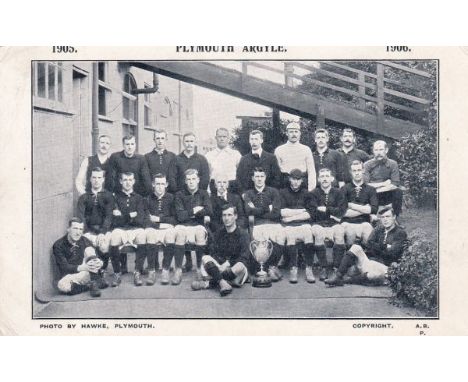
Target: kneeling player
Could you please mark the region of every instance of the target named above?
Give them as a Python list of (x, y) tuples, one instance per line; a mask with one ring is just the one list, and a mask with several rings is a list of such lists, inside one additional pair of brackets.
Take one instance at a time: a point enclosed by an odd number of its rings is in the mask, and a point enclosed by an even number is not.
[[(323, 281), (328, 278), (329, 274), (333, 267), (338, 267), (345, 251), (344, 238), (344, 229), (340, 224), (340, 220), (346, 210), (346, 205), (343, 194), (340, 189), (331, 186), (334, 179), (329, 169), (324, 168), (319, 171), (318, 178), (319, 187), (312, 191), (312, 196), (314, 197), (317, 208), (315, 222), (312, 226), (312, 230), (315, 244), (315, 251), (321, 267), (320, 280)], [(325, 241), (333, 242), (333, 264), (329, 266), (326, 256), (326, 252)]]
[(255, 220), (252, 235), (254, 240), (262, 241), (269, 240), (273, 243), (273, 252), (265, 265), (268, 267), (268, 273), (272, 281), (279, 281), (282, 276), (277, 266), (284, 248), (281, 244), (285, 241), (281, 239), (282, 234), (281, 231), (280, 216), (281, 202), (278, 190), (272, 187), (266, 186), (266, 173), (263, 168), (258, 167), (253, 170), (252, 179), (254, 183), (254, 188), (247, 191), (243, 194), (246, 215), (253, 216)]
[(175, 228), (176, 232), (174, 256), (175, 260), (175, 273), (171, 284), (176, 285), (180, 284), (182, 276), (182, 265), (185, 247), (186, 244), (194, 244), (195, 248), (197, 263), (197, 278), (201, 280), (201, 271), (200, 269), (202, 258), (206, 251), (207, 238), (208, 233), (204, 225), (207, 218), (211, 217), (212, 213), (212, 209), (210, 199), (207, 191), (199, 188), (200, 179), (197, 170), (193, 169), (189, 169), (185, 171), (185, 189), (176, 193), (175, 198), (175, 211), (179, 224)]
[(71, 295), (78, 294), (89, 289), (92, 297), (99, 297), (102, 293), (98, 290), (109, 286), (103, 281), (101, 269), (103, 263), (96, 255), (95, 251), (90, 241), (83, 236), (84, 224), (80, 218), (75, 217), (70, 220), (66, 235), (54, 243), (53, 248), (53, 254), (61, 275), (61, 278), (58, 282), (57, 286), (60, 292)]
[(126, 246), (131, 246), (136, 247), (136, 253), (134, 277), (134, 283), (137, 287), (142, 285), (141, 274), (146, 256), (146, 240), (144, 227), (145, 219), (145, 205), (144, 198), (133, 191), (135, 180), (133, 173), (129, 172), (120, 174), (121, 191), (115, 193), (115, 203), (113, 213), (113, 230), (111, 234), (110, 256), (114, 272), (114, 278), (111, 285), (116, 288), (121, 282), (121, 274), (120, 249)]
[(222, 215), (223, 227), (214, 234), (214, 238), (210, 244), (209, 255), (203, 256), (201, 270), (204, 280), (199, 281), (195, 281), (191, 284), (193, 290), (207, 289), (211, 287), (218, 287), (221, 295), (224, 296), (232, 292), (232, 286), (240, 287), (244, 284), (248, 277), (248, 268), (251, 262), (251, 256), (249, 250), (249, 236), (247, 232), (241, 228), (237, 226), (237, 209), (234, 205), (227, 204), (222, 207)]
[(91, 170), (90, 182), (91, 186), (89, 191), (80, 196), (77, 204), (78, 216), (85, 224), (85, 232), (83, 236), (90, 240), (96, 250), (98, 255), (103, 261), (103, 270), (107, 269), (109, 254), (108, 255), (111, 235), (110, 230), (112, 220), (112, 212), (114, 201), (112, 193), (106, 191), (103, 187), (105, 179), (105, 172), (101, 168), (97, 167)]
[(174, 227), (176, 223), (174, 208), (174, 198), (172, 194), (165, 192), (168, 185), (165, 174), (156, 174), (153, 180), (153, 194), (146, 198), (146, 211), (147, 211), (145, 228), (146, 240), (146, 250), (148, 266), (148, 274), (147, 285), (153, 285), (156, 280), (156, 269), (158, 266), (158, 256), (159, 248), (163, 248), (163, 269), (161, 279), (161, 284), (166, 285), (169, 283), (169, 272), (174, 252), (175, 235), (175, 231)]
[(297, 243), (302, 242), (305, 248), (306, 274), (306, 281), (313, 284), (315, 280), (312, 270), (313, 254), (313, 239), (310, 221), (315, 214), (316, 208), (314, 200), (303, 186), (303, 173), (298, 169), (293, 169), (289, 175), (289, 187), (280, 190), (281, 204), (281, 217), (282, 227), (280, 237), (283, 242), (281, 244), (286, 245), (285, 257), (289, 260), (290, 270), (290, 283), (297, 283), (298, 266), (297, 257)]
[(374, 188), (364, 183), (363, 176), (363, 163), (359, 161), (353, 161), (350, 167), (352, 181), (346, 184), (342, 189), (347, 205), (347, 209), (342, 220), (347, 245), (350, 246), (356, 243), (366, 244), (373, 230), (370, 220), (370, 214), (377, 214), (378, 206), (377, 194)]
[[(376, 227), (368, 240), (366, 251), (359, 245), (353, 245), (349, 251), (345, 254), (335, 275), (324, 282), (332, 286), (342, 286), (344, 283), (344, 278), (349, 268), (355, 264), (358, 257), (365, 258), (379, 262), (387, 266), (399, 261), (407, 244), (407, 235), (403, 228), (396, 224), (396, 215), (394, 211), (391, 207), (386, 207), (380, 211), (379, 216), (381, 224)], [(361, 274), (357, 276), (359, 280), (365, 281), (370, 278), (365, 274), (367, 270), (361, 270)]]

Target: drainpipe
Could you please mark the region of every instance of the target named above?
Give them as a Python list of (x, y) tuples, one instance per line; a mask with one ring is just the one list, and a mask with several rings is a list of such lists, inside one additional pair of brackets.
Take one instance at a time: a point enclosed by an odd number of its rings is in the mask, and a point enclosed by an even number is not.
[(92, 128), (91, 132), (92, 138), (92, 151), (93, 155), (97, 154), (99, 131), (99, 122), (98, 118), (99, 106), (99, 86), (98, 67), (98, 63), (94, 62), (92, 67), (93, 71), (92, 80), (92, 124)]
[[(181, 152), (181, 139), (182, 135), (181, 118), (181, 81), (179, 81), (178, 84), (178, 120), (179, 140), (179, 152)], [(197, 147), (195, 147), (195, 152), (197, 152)]]
[(131, 93), (134, 94), (151, 94), (156, 93), (159, 89), (159, 81), (158, 77), (156, 73), (153, 73), (153, 87), (151, 88), (134, 89)]

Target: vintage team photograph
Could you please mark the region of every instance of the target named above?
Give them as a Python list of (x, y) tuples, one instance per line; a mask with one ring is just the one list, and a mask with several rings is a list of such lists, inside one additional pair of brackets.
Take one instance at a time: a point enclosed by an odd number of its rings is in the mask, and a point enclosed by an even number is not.
[(393, 319), (439, 318), (438, 188), (439, 60), (337, 60), (99, 61), (31, 61), (32, 183), (32, 319), (41, 319)]

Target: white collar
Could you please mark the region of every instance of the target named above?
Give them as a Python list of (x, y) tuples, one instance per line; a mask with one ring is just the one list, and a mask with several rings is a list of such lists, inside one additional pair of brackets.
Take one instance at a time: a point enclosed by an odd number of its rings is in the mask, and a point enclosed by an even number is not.
[(251, 150), (252, 155), (253, 154), (258, 154), (261, 158), (261, 155), (263, 151), (263, 150), (260, 146), (260, 148), (254, 151), (255, 150)]
[(257, 193), (262, 193), (265, 189), (266, 185), (265, 185), (260, 189), (258, 189), (258, 188), (254, 186), (255, 189)]

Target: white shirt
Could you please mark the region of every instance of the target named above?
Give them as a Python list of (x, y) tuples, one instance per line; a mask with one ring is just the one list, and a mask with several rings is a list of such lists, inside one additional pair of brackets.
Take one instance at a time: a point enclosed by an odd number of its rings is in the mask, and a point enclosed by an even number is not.
[[(75, 185), (79, 195), (82, 195), (86, 193), (86, 186), (87, 180), (86, 178), (88, 166), (88, 157), (86, 157), (82, 162), (80, 166), (79, 171), (75, 180)], [(103, 156), (99, 154), (98, 155), (99, 161), (103, 164), (108, 160), (109, 156), (107, 155)]]
[(236, 172), (239, 162), (241, 158), (241, 154), (236, 150), (229, 147), (227, 147), (223, 149), (216, 148), (205, 155), (209, 165), (210, 171), (210, 179), (216, 179), (220, 175), (226, 176), (228, 180), (236, 180)]
[(308, 190), (311, 191), (316, 187), (316, 175), (313, 155), (309, 147), (298, 142), (292, 143), (288, 141), (284, 144), (277, 147), (274, 153), (278, 161), (279, 166), (282, 173), (290, 173), (294, 169), (298, 169), (307, 174), (308, 180)]

